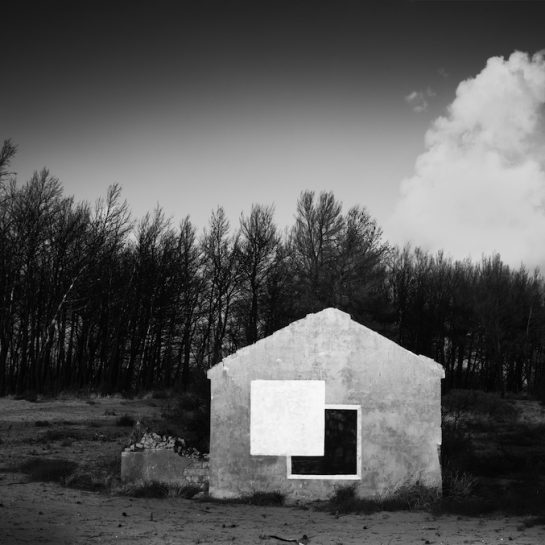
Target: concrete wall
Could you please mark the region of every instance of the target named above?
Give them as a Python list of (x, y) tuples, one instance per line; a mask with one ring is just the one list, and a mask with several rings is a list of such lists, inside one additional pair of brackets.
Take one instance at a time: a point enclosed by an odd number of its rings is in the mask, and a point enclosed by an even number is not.
[(209, 470), (209, 461), (201, 460), (180, 456), (172, 450), (149, 449), (147, 450), (130, 452), (126, 451), (122, 452), (121, 463), (121, 480), (125, 482), (135, 482), (139, 481), (150, 482), (160, 482), (172, 485), (185, 486), (196, 486), (203, 490), (208, 490)]
[[(251, 346), (242, 349), (210, 370), (208, 375), (211, 380), (210, 493), (213, 497), (237, 497), (259, 491), (280, 491), (290, 500), (326, 499), (332, 495), (337, 487), (354, 484), (359, 497), (374, 497), (390, 494), (402, 485), (418, 481), (429, 486), (442, 486), (438, 451), (441, 440), (440, 379), (444, 376), (442, 368), (431, 360), (417, 356), (370, 330), (352, 321), (348, 315), (331, 308), (296, 322)], [(287, 456), (251, 456), (250, 451), (250, 385), (252, 380), (324, 380), (326, 385), (325, 404), (361, 405), (361, 478), (356, 480), (287, 479)]]

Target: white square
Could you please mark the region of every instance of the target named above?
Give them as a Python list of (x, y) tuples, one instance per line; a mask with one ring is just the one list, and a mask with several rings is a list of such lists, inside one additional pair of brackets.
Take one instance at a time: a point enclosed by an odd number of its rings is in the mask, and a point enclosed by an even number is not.
[(325, 402), (325, 381), (315, 380), (256, 380), (251, 382), (250, 449), (252, 455), (301, 456), (324, 456)]

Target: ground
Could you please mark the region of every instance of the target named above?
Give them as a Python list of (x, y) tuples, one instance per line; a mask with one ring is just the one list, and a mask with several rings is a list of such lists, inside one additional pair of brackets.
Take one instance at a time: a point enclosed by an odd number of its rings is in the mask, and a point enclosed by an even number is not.
[[(274, 536), (290, 539), (308, 536), (312, 545), (401, 544), (497, 544), (511, 542), (518, 544), (545, 544), (545, 526), (529, 524), (529, 517), (506, 517), (499, 515), (481, 517), (437, 516), (424, 512), (381, 512), (370, 515), (337, 515), (311, 507), (277, 507), (218, 503), (174, 497), (162, 499), (134, 498), (100, 490), (100, 467), (118, 467), (121, 449), (130, 435), (131, 428), (122, 426), (124, 415), (151, 420), (160, 416), (165, 400), (153, 399), (126, 400), (114, 397), (87, 399), (63, 399), (34, 402), (4, 398), (0, 399), (0, 495), (0, 544), (5, 545), (20, 544), (99, 544), (128, 543), (132, 545), (234, 543), (238, 545), (281, 544)], [(88, 488), (97, 485), (95, 491), (69, 487), (53, 482), (31, 481), (28, 476), (13, 469), (28, 459), (60, 459), (76, 462), (95, 478)]]

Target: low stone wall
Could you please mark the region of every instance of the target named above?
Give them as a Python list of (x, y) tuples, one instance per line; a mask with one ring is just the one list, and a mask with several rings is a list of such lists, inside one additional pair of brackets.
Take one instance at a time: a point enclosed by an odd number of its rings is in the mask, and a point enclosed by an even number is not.
[(125, 482), (143, 481), (148, 482), (160, 482), (180, 486), (195, 486), (203, 490), (208, 490), (209, 474), (209, 461), (181, 456), (172, 450), (154, 450), (148, 449), (140, 451), (123, 451), (121, 457), (121, 479)]

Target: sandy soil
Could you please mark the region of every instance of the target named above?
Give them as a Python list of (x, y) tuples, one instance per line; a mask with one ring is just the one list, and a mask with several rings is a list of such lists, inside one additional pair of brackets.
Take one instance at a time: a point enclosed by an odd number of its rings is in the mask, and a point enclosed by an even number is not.
[[(518, 544), (545, 544), (545, 529), (544, 525), (527, 527), (523, 519), (502, 517), (471, 518), (451, 516), (435, 517), (427, 513), (385, 513), (338, 516), (308, 508), (286, 507), (263, 507), (214, 503), (176, 498), (162, 499), (141, 499), (95, 493), (66, 488), (54, 483), (29, 482), (22, 473), (0, 472), (0, 544), (91, 544), (130, 543), (135, 545), (232, 543), (247, 545), (284, 543), (271, 536), (293, 539), (307, 535), (312, 545), (401, 544), (498, 544), (510, 542)], [(83, 400), (65, 400), (34, 403), (0, 398), (0, 466), (8, 466), (28, 457), (39, 456), (79, 460), (117, 453), (121, 448), (128, 430), (115, 428), (115, 418), (123, 414), (157, 416), (161, 409), (154, 400), (125, 401), (118, 398), (102, 399), (90, 402)], [(35, 427), (36, 420), (48, 420), (52, 426), (68, 424), (82, 430), (89, 421), (107, 440), (93, 440), (93, 436), (67, 444), (33, 441), (48, 428)]]

